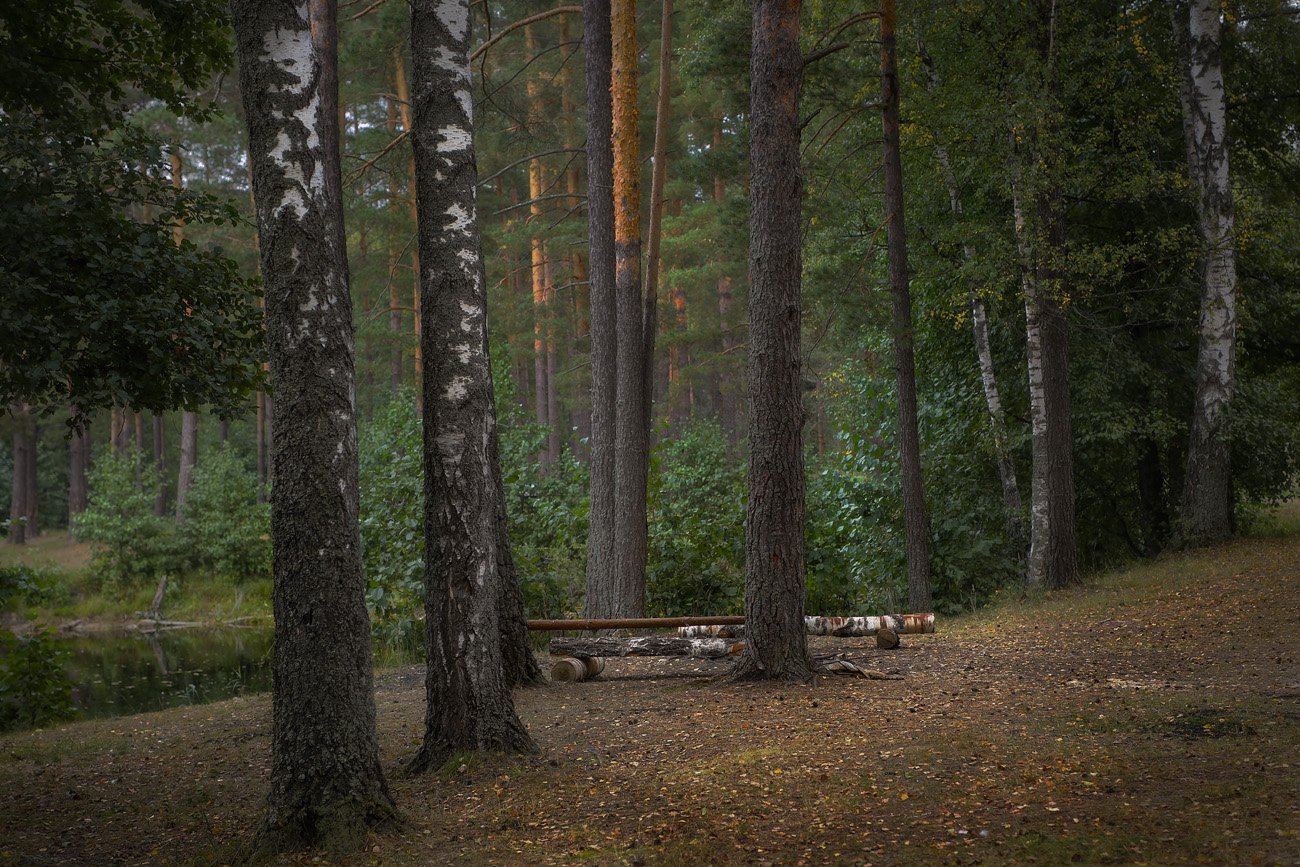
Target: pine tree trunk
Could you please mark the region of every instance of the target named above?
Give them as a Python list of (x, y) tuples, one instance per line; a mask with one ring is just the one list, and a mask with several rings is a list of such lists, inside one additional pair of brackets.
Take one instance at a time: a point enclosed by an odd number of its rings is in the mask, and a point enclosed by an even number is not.
[(589, 617), (605, 617), (617, 615), (614, 502), (615, 498), (615, 430), (617, 383), (615, 273), (611, 83), (611, 23), (610, 0), (583, 0), (583, 16), (586, 89), (589, 268), (591, 367), (591, 419), (590, 498), (586, 574), (586, 612)]
[(645, 411), (648, 405), (641, 267), (640, 215), (641, 203), (638, 89), (638, 58), (635, 0), (613, 0), (611, 7), (612, 57), (612, 118), (617, 356), (617, 390), (615, 432), (615, 583), (613, 615), (630, 617), (644, 615), (647, 544), (646, 498), (648, 471), (648, 434)]
[[(727, 359), (734, 346), (734, 340), (731, 333), (730, 314), (732, 299), (732, 277), (723, 272), (717, 277), (716, 287), (721, 357), (717, 374), (717, 400), (719, 420), (728, 441), (734, 445), (739, 431), (739, 424), (736, 395), (733, 387), (724, 373), (728, 363)], [(713, 197), (715, 204), (720, 206), (725, 202), (726, 194), (725, 183), (721, 174), (715, 174), (713, 180)], [(713, 150), (720, 152), (723, 144), (723, 129), (720, 121), (713, 131)], [(725, 268), (726, 260), (719, 260), (719, 265)], [(721, 213), (719, 213), (719, 225), (721, 225)]]
[(163, 416), (154, 415), (152, 421), (152, 431), (153, 435), (151, 454), (154, 467), (156, 492), (154, 507), (154, 515), (161, 517), (167, 515), (167, 496), (165, 440), (165, 426)]
[(892, 301), (892, 336), (898, 397), (900, 464), (905, 531), (909, 605), (912, 610), (925, 611), (931, 609), (930, 563), (917, 414), (917, 397), (913, 343), (914, 337), (908, 268), (899, 123), (899, 83), (896, 52), (896, 13), (894, 0), (880, 0), (881, 72), (885, 197), (890, 290)]
[(335, 7), (327, 0), (313, 0), (314, 16), (305, 0), (236, 0), (232, 3), (245, 116), (248, 124), (263, 273), (266, 281), (268, 344), (280, 418), (272, 450), (274, 481), (272, 508), (274, 638), (271, 792), (257, 850), (262, 857), (309, 844), (344, 853), (364, 843), (367, 828), (396, 816), (377, 755), (370, 635), (359, 549), (354, 354), (338, 150)]
[[(412, 275), (412, 293), (414, 348), (414, 369), (416, 380), (416, 402), (417, 412), (423, 412), (423, 390), (422, 386), (423, 368), (421, 297), (421, 277), (418, 242), (410, 245), (409, 258)], [(412, 128), (412, 110), (404, 58), (399, 50), (394, 50), (396, 95), (403, 128), (410, 135)], [(408, 160), (408, 209), (412, 225), (418, 224), (416, 196), (416, 173), (414, 157)]]
[(1229, 166), (1229, 154), (1221, 39), (1220, 4), (1211, 0), (1192, 0), (1189, 18), (1189, 62), (1184, 109), (1191, 138), (1188, 148), (1198, 200), (1199, 228), (1202, 242), (1201, 263), (1202, 286), (1195, 399), (1182, 500), (1180, 535), (1188, 543), (1211, 542), (1229, 538), (1234, 530), (1234, 502), (1231, 447), (1230, 410), (1235, 388), (1236, 322), (1236, 272), (1234, 242), (1234, 208)]
[(741, 679), (810, 680), (813, 675), (804, 628), (804, 510), (805, 488), (802, 442), (801, 311), (801, 191), (799, 98), (802, 61), (799, 45), (800, 0), (754, 0), (751, 66), (750, 158), (751, 162), (750, 336), (747, 380), (750, 430), (749, 495), (745, 527), (746, 561), (744, 612), (749, 640), (732, 676)]
[[(387, 214), (389, 223), (387, 231), (388, 256), (389, 327), (391, 340), (389, 353), (390, 383), (390, 393), (395, 396), (401, 387), (403, 375), (403, 361), (402, 338), (403, 326), (398, 277), (397, 273), (400, 267), (400, 254), (397, 229), (400, 219), (400, 195), (395, 175), (389, 175), (387, 182)], [(386, 101), (386, 126), (390, 139), (397, 135), (397, 125), (398, 109), (396, 99), (390, 96)], [(394, 51), (394, 79), (396, 75), (397, 56)]]
[[(88, 504), (87, 468), (89, 463), (88, 456), (88, 429), (80, 428), (73, 431), (69, 441), (69, 466), (68, 513), (70, 518), (85, 511)], [(72, 415), (76, 414), (75, 406)]]
[(496, 422), (487, 330), (487, 301), (477, 211), (471, 77), (469, 62), (470, 14), (468, 0), (414, 0), (411, 30), (414, 96), (414, 143), (418, 192), (425, 350), (428, 366), (424, 380), (426, 689), (428, 702), (424, 743), (410, 766), (417, 772), (438, 766), (453, 753), (467, 750), (534, 751), (535, 747), (515, 712), (503, 660), (500, 604), (505, 535), (499, 531), (501, 486), (495, 446)]

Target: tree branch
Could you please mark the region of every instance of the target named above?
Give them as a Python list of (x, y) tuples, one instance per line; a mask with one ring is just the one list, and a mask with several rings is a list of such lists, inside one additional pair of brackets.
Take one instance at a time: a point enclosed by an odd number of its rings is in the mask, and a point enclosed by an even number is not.
[(470, 57), (471, 62), (478, 59), (482, 55), (491, 47), (511, 32), (532, 23), (560, 14), (581, 14), (582, 9), (581, 5), (568, 5), (553, 8), (516, 21), (505, 27), (474, 50)]

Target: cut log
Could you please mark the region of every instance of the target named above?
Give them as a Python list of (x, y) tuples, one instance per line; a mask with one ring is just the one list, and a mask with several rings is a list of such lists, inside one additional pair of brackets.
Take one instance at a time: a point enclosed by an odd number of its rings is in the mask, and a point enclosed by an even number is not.
[(528, 630), (539, 631), (582, 631), (616, 629), (649, 629), (683, 627), (697, 625), (711, 625), (744, 624), (744, 616), (684, 616), (682, 617), (555, 620), (527, 620)]
[(563, 657), (556, 660), (551, 668), (550, 677), (553, 682), (577, 682), (587, 679), (587, 669), (583, 660), (570, 657)]
[(895, 649), (899, 647), (900, 643), (900, 638), (898, 633), (891, 629), (882, 627), (876, 632), (875, 639), (877, 647), (883, 649)]
[(603, 658), (597, 657), (587, 657), (582, 660), (585, 666), (586, 674), (586, 678), (589, 679), (596, 677), (603, 673), (605, 666), (605, 662)]
[(584, 658), (599, 657), (683, 657), (701, 659), (717, 659), (739, 654), (743, 648), (743, 643), (721, 638), (707, 638), (695, 639), (660, 636), (626, 638), (601, 637), (593, 638), (552, 638), (550, 644), (550, 653), (554, 656)]
[[(805, 616), (805, 632), (810, 635), (842, 637), (874, 637), (883, 627), (896, 635), (913, 634), (928, 634), (934, 632), (934, 615), (930, 613), (915, 614), (850, 617)], [(743, 625), (689, 625), (678, 628), (678, 636), (685, 638), (718, 637), (741, 638), (744, 634)]]

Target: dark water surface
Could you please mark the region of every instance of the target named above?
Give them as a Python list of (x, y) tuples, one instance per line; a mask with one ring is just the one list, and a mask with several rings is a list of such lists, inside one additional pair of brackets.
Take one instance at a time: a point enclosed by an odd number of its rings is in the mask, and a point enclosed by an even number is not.
[(271, 681), (270, 655), (272, 635), (270, 629), (216, 628), (212, 629), (179, 629), (150, 635), (134, 633), (84, 636), (60, 640), (60, 644), (72, 652), (65, 667), (73, 683), (72, 700), (84, 718), (106, 718), (201, 703), (269, 690)]

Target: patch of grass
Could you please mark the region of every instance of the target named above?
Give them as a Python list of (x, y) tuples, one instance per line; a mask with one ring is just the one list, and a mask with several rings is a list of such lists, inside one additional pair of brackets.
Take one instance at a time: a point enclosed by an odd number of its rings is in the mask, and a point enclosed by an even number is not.
[(46, 531), (23, 545), (13, 545), (6, 542), (0, 544), (0, 567), (24, 565), (71, 575), (83, 572), (88, 568), (92, 557), (91, 549), (88, 543), (77, 541), (66, 531)]

